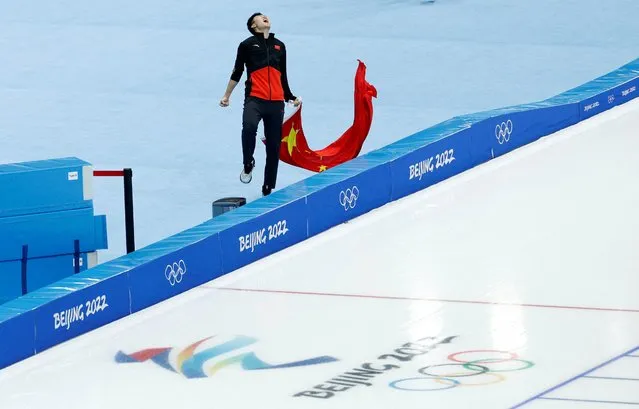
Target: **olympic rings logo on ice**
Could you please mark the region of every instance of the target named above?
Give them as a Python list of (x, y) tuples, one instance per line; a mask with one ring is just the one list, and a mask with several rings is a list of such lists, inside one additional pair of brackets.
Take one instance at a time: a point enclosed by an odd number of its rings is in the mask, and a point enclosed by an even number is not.
[(448, 356), (449, 363), (428, 366), (421, 368), (418, 372), (424, 376), (400, 379), (392, 382), (388, 385), (395, 389), (407, 391), (434, 391), (450, 389), (457, 387), (490, 385), (506, 380), (504, 373), (526, 370), (534, 366), (533, 362), (521, 359), (513, 352), (494, 350), (472, 350), (454, 353)]
[(347, 211), (354, 208), (359, 197), (359, 190), (357, 186), (352, 187), (340, 192), (339, 197), (339, 203), (343, 206), (345, 211)]
[(496, 125), (495, 131), (495, 135), (499, 144), (503, 144), (509, 141), (511, 135), (513, 131), (513, 124), (511, 120), (507, 120), (507, 121), (500, 124)]
[(165, 276), (171, 286), (174, 286), (182, 281), (182, 279), (187, 270), (184, 260), (179, 260), (179, 262), (175, 262), (166, 266), (165, 271)]

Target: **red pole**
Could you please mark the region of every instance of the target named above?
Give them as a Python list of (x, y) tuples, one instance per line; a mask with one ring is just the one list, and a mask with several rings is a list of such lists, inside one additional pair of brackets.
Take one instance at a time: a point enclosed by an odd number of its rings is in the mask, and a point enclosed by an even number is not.
[(128, 168), (121, 170), (94, 170), (93, 175), (96, 177), (124, 177), (124, 196), (125, 216), (126, 248), (128, 253), (135, 251), (133, 202), (132, 181), (132, 169)]
[(124, 175), (124, 171), (122, 170), (95, 170), (93, 173), (94, 176), (99, 177), (123, 177)]

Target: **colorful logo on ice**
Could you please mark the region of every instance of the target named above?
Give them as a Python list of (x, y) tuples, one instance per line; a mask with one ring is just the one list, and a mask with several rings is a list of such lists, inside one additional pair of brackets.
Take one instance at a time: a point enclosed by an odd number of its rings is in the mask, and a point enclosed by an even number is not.
[(395, 380), (388, 385), (392, 388), (407, 391), (421, 391), (426, 392), (446, 390), (458, 387), (490, 385), (506, 381), (506, 373), (518, 372), (531, 368), (535, 365), (532, 361), (521, 359), (515, 352), (495, 350), (471, 350), (457, 352), (449, 355), (447, 363), (425, 366), (418, 370), (420, 376)]
[(239, 365), (246, 371), (299, 367), (327, 363), (339, 360), (330, 356), (321, 356), (294, 362), (271, 364), (261, 360), (254, 352), (241, 352), (235, 355), (230, 355), (230, 353), (249, 346), (258, 341), (254, 338), (240, 335), (228, 341), (208, 347), (202, 345), (215, 337), (205, 338), (179, 351), (172, 348), (158, 348), (146, 349), (129, 354), (119, 351), (114, 359), (119, 363), (141, 363), (150, 360), (164, 369), (181, 374), (188, 378), (203, 378), (212, 376), (221, 369), (233, 365)]

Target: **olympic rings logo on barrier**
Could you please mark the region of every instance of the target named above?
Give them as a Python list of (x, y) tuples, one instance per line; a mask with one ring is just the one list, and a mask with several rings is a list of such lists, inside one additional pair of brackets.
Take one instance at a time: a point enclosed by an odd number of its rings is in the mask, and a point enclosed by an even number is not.
[(182, 281), (184, 274), (186, 274), (186, 266), (184, 260), (179, 260), (179, 262), (175, 262), (166, 266), (165, 271), (165, 276), (171, 286), (174, 286)]
[(352, 209), (356, 206), (357, 199), (359, 198), (359, 190), (357, 186), (352, 187), (340, 192), (339, 197), (339, 203), (343, 206), (345, 211)]
[[(533, 362), (519, 358), (517, 354), (512, 352), (495, 350), (471, 350), (454, 353), (448, 356), (449, 363), (427, 366), (417, 370), (422, 376), (395, 380), (388, 385), (392, 388), (405, 391), (434, 391), (450, 389), (460, 386), (479, 386), (495, 384), (506, 380), (504, 373), (526, 370), (534, 366)], [(482, 355), (481, 359), (478, 354)]]
[(500, 124), (496, 125), (495, 131), (495, 135), (499, 144), (503, 144), (509, 141), (511, 135), (513, 131), (513, 124), (510, 119)]

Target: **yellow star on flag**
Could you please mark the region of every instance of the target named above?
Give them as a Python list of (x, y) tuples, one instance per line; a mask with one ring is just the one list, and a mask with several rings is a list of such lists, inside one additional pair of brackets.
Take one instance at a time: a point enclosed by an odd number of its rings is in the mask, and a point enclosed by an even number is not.
[(325, 165), (320, 165), (319, 170), (319, 172), (322, 172), (328, 169), (327, 168)]
[(286, 142), (287, 144), (288, 152), (291, 157), (292, 155), (293, 148), (297, 146), (296, 141), (297, 134), (299, 131), (294, 129), (294, 124), (293, 124), (290, 131), (288, 136), (282, 139), (282, 142)]

